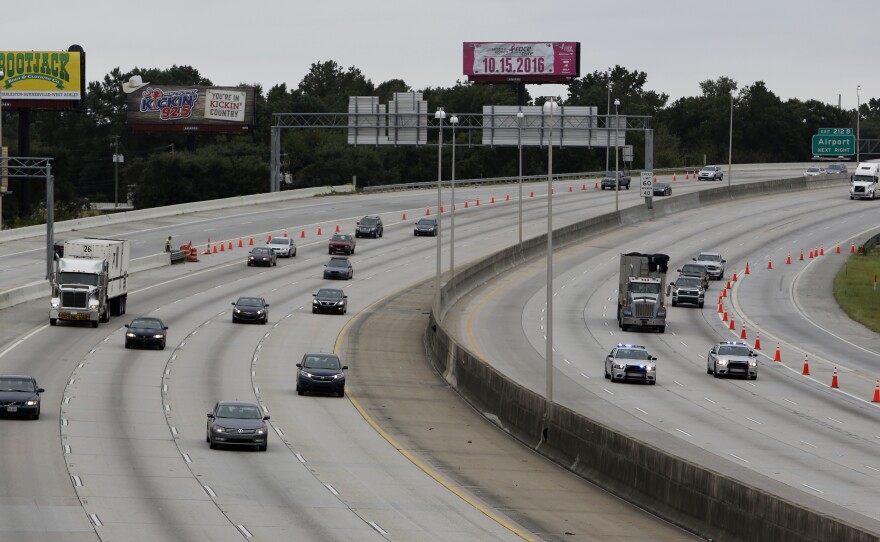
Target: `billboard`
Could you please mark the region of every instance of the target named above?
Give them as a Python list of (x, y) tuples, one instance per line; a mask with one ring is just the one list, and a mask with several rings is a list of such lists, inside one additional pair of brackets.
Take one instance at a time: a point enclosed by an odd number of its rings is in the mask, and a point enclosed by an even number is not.
[(520, 82), (525, 83), (568, 83), (580, 76), (580, 42), (463, 42), (463, 73), (471, 82), (482, 83)]
[(255, 125), (255, 87), (217, 87), (162, 85), (152, 85), (143, 82), (141, 87), (127, 94), (126, 98), (127, 114), (127, 123), (134, 131), (193, 131), (216, 132), (247, 132)]
[(70, 109), (78, 107), (85, 94), (85, 54), (79, 51), (0, 51), (0, 69), (4, 73), (0, 80), (0, 90), (4, 107), (19, 109)]

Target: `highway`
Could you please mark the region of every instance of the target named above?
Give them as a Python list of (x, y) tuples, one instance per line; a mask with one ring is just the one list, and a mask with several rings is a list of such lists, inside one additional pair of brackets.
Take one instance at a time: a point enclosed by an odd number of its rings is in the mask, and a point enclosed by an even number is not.
[[(850, 249), (851, 243), (879, 232), (876, 205), (850, 201), (844, 187), (753, 199), (688, 211), (620, 229), (559, 250), (554, 259), (554, 401), (686, 458), (711, 456), (708, 467), (766, 477), (781, 494), (834, 504), (874, 520), (880, 516), (880, 464), (878, 457), (880, 407), (871, 401), (878, 372), (880, 345), (877, 335), (848, 320), (834, 303), (830, 283)], [(544, 257), (497, 277), (450, 309), (444, 324), (481, 357), (514, 380), (543, 395), (545, 388), (545, 262)], [(717, 300), (726, 282), (711, 282), (704, 310), (683, 306), (671, 308), (666, 333), (620, 331), (615, 318), (619, 252), (662, 252), (671, 255), (669, 274), (703, 250), (721, 252), (726, 259), (727, 278), (738, 275), (723, 306), (736, 321), (733, 331), (717, 311)], [(706, 371), (706, 355), (716, 341), (740, 339), (744, 323), (749, 344), (761, 335), (758, 381), (713, 379)], [(614, 384), (603, 378), (603, 359), (617, 343), (642, 344), (658, 359), (658, 385)], [(833, 368), (838, 368), (840, 388), (831, 389)], [(777, 341), (783, 361), (773, 362)], [(810, 376), (801, 374), (807, 354)], [(808, 258), (813, 249), (826, 255)]]

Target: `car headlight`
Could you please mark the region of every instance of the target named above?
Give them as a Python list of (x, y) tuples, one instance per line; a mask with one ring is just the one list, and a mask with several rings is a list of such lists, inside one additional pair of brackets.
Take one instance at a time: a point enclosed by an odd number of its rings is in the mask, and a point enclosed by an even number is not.
[(646, 365), (646, 370), (649, 371), (654, 371), (656, 370), (656, 366), (653, 364), (650, 364)]
[(757, 365), (757, 360), (752, 359), (748, 361), (750, 367), (756, 367)]
[(39, 400), (30, 400), (25, 402), (25, 406), (35, 406), (39, 405)]
[(625, 369), (625, 364), (621, 363), (615, 363), (617, 362), (613, 363), (613, 367), (616, 369)]
[(60, 300), (57, 298), (53, 298), (50, 303), (51, 303), (51, 308), (56, 309), (60, 307)]
[(234, 313), (238, 314), (242, 311), (240, 309), (236, 308), (234, 308), (233, 311)]
[(217, 433), (221, 433), (225, 432), (225, 428), (221, 426), (215, 425), (212, 428), (213, 431)]
[(720, 359), (716, 361), (719, 366), (725, 366), (729, 363), (728, 362), (727, 360)]
[(256, 311), (256, 314), (261, 315), (262, 315), (264, 311), (263, 309), (260, 309)]
[(622, 310), (622, 314), (625, 316), (631, 316), (632, 314), (632, 308), (628, 306), (625, 306)]
[(319, 301), (315, 299), (314, 301), (313, 299), (313, 305), (319, 305)]
[(256, 434), (261, 435), (265, 434), (267, 430), (266, 426), (263, 426), (255, 431)]
[(308, 378), (312, 378), (313, 376), (314, 375), (304, 370), (302, 370), (301, 373), (301, 375)]
[(333, 379), (335, 380), (339, 379), (343, 379), (344, 378), (344, 374), (341, 373), (333, 375)]
[(338, 301), (337, 304), (337, 306), (342, 306), (344, 302), (342, 301)]
[(248, 260), (251, 261), (255, 260), (254, 259), (254, 257), (250, 256), (249, 256)]
[(164, 335), (160, 334), (153, 335), (153, 338), (156, 339), (160, 339), (164, 338)]
[(92, 309), (96, 309), (98, 308), (98, 304), (97, 300), (90, 300), (89, 304), (89, 308)]
[(136, 334), (132, 332), (127, 332), (126, 335), (126, 337), (132, 338), (136, 337)]

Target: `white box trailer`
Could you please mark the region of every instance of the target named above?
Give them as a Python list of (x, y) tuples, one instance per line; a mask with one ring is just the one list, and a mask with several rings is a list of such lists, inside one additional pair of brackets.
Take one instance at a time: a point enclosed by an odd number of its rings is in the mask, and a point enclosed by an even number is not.
[(129, 271), (131, 249), (130, 240), (91, 238), (85, 238), (65, 241), (64, 256), (56, 261), (55, 272), (51, 278), (52, 286), (52, 295), (50, 313), (50, 325), (56, 325), (58, 320), (67, 321), (89, 321), (94, 328), (101, 322), (108, 322), (111, 315), (116, 316), (125, 314), (127, 301), (127, 282)]

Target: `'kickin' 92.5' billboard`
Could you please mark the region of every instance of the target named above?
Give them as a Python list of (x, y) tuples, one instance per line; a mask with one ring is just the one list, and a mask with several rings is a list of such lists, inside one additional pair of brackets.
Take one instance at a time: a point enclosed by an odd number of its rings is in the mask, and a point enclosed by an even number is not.
[(220, 87), (153, 85), (147, 83), (126, 95), (127, 123), (135, 131), (195, 131), (218, 132), (248, 132), (254, 125), (255, 91), (253, 87)]
[(576, 42), (463, 42), (463, 73), (471, 82), (484, 83), (516, 82), (529, 83), (567, 83), (580, 76), (580, 43)]

